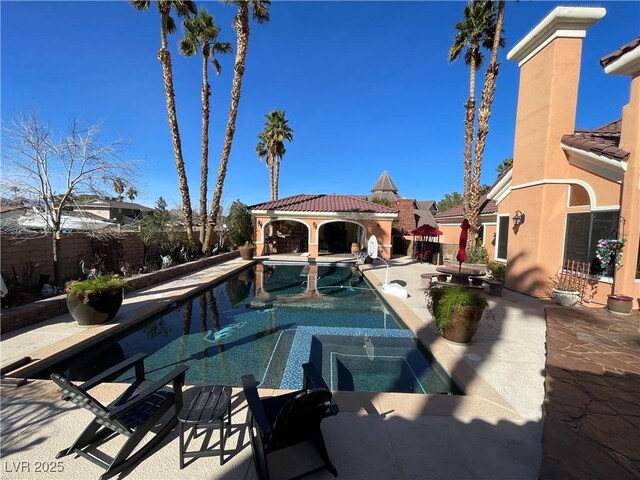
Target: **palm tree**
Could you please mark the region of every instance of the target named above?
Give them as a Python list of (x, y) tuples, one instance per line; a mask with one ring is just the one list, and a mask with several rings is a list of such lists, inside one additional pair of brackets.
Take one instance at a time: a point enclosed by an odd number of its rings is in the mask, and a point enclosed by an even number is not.
[(216, 57), (216, 53), (231, 53), (232, 47), (229, 42), (218, 42), (217, 37), (220, 31), (220, 27), (216, 26), (214, 16), (208, 14), (206, 8), (199, 8), (196, 16), (184, 20), (183, 24), (185, 31), (185, 36), (179, 43), (180, 52), (186, 56), (192, 56), (200, 50), (202, 54), (202, 87), (201, 91), (202, 111), (202, 149), (201, 168), (200, 201), (199, 209), (201, 222), (200, 236), (199, 241), (204, 244), (205, 228), (207, 221), (207, 190), (210, 103), (211, 90), (208, 81), (208, 60), (210, 59), (217, 75), (220, 75), (221, 69), (220, 63)]
[(472, 170), (472, 150), (476, 104), (475, 91), (476, 73), (483, 63), (482, 47), (490, 50), (493, 39), (493, 32), (495, 28), (495, 9), (491, 1), (477, 1), (471, 0), (464, 8), (464, 20), (454, 25), (457, 32), (454, 42), (449, 51), (449, 62), (453, 62), (459, 58), (465, 48), (465, 62), (469, 67), (470, 72), (469, 87), (469, 96), (465, 106), (466, 111), (465, 120), (465, 134), (463, 196), (463, 206), (466, 218), (469, 214), (469, 194)]
[(125, 189), (125, 183), (123, 179), (119, 178), (115, 178), (113, 181), (113, 188), (117, 195), (119, 201), (123, 200), (123, 196)]
[(253, 19), (260, 23), (267, 23), (270, 17), (269, 8), (271, 2), (267, 0), (226, 0), (231, 4), (237, 5), (238, 10), (233, 22), (233, 27), (236, 31), (237, 37), (236, 54), (234, 66), (234, 75), (232, 83), (229, 113), (225, 136), (212, 203), (207, 225), (207, 230), (203, 247), (203, 253), (210, 254), (212, 245), (215, 223), (219, 214), (222, 191), (234, 134), (245, 66), (250, 34), (249, 11), (251, 7)]
[(268, 151), (266, 143), (265, 132), (263, 131), (258, 134), (259, 141), (255, 149), (259, 159), (264, 159), (265, 162), (269, 171), (270, 198), (274, 200), (273, 179), (273, 165), (272, 158)]
[(128, 199), (132, 202), (137, 197), (138, 193), (137, 189), (134, 187), (129, 187), (127, 190), (126, 195)]
[(499, 47), (504, 47), (503, 29), (505, 9), (505, 0), (499, 0), (497, 10), (497, 16), (493, 34), (493, 38), (490, 61), (485, 74), (485, 81), (481, 95), (481, 102), (478, 114), (478, 129), (475, 144), (473, 172), (470, 188), (469, 214), (468, 219), (470, 224), (472, 247), (475, 240), (475, 234), (478, 228), (479, 200), (481, 194), (480, 179), (482, 168), (483, 157), (488, 131), (488, 124), (495, 91), (499, 65), (497, 61)]
[[(197, 10), (194, 2), (189, 0), (158, 0), (157, 4), (161, 17), (161, 47), (158, 51), (158, 57), (162, 67), (169, 125), (171, 132), (182, 203), (182, 211), (188, 238), (192, 239), (192, 228), (193, 224), (189, 190), (182, 151), (175, 104), (171, 58), (167, 43), (167, 36), (176, 31), (176, 24), (170, 14), (173, 7), (180, 17), (196, 14)], [(136, 10), (145, 11), (150, 7), (150, 0), (128, 0)]]
[(280, 161), (286, 152), (284, 141), (286, 140), (290, 142), (293, 140), (293, 130), (289, 127), (287, 118), (285, 118), (286, 112), (281, 110), (274, 110), (266, 114), (266, 120), (264, 128), (258, 135), (260, 141), (256, 147), (256, 151), (260, 158), (265, 158), (270, 172), (271, 200), (278, 200), (278, 195), (279, 171)]

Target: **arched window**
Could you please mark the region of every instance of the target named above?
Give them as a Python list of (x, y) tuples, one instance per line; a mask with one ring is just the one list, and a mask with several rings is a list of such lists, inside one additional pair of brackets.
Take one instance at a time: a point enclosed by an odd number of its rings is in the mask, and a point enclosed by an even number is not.
[(576, 184), (571, 184), (570, 186), (569, 207), (584, 206), (590, 206), (590, 199), (589, 195), (587, 191), (583, 186)]

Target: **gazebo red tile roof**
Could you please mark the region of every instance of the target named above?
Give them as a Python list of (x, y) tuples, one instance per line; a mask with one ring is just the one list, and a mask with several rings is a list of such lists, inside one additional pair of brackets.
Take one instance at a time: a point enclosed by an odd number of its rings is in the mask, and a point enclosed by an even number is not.
[(324, 194), (301, 194), (293, 196), (249, 206), (249, 210), (256, 210), (260, 211), (265, 210), (273, 210), (285, 212), (317, 212), (321, 213), (344, 212), (373, 213), (385, 213), (390, 214), (397, 213), (396, 209), (391, 208), (372, 202), (364, 200), (348, 195)]
[(616, 160), (621, 161), (625, 160), (631, 154), (619, 148), (622, 120), (617, 120), (594, 130), (577, 130), (571, 135), (564, 135), (561, 140), (562, 144), (581, 150), (594, 153)]
[[(464, 213), (462, 204), (452, 208), (441, 212), (438, 212), (435, 216), (436, 221), (453, 218), (462, 218)], [(487, 199), (485, 194), (479, 200), (480, 207), (479, 208), (480, 210), (479, 215), (483, 215), (494, 214), (497, 212), (497, 205), (495, 201)]]

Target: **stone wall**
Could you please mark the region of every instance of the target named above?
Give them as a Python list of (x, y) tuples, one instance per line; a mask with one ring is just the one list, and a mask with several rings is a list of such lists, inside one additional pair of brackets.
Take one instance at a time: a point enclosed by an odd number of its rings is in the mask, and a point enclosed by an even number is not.
[[(0, 248), (1, 254), (0, 269), (5, 280), (15, 274), (19, 277), (20, 285), (26, 288), (37, 286), (41, 275), (47, 275), (53, 280), (53, 264), (52, 241), (50, 236), (27, 239), (16, 238), (6, 235), (0, 235)], [(84, 259), (88, 268), (96, 251), (96, 242), (81, 233), (64, 234), (60, 242), (59, 258), (60, 270), (60, 283), (80, 277), (81, 273), (79, 262)], [(144, 258), (144, 246), (137, 232), (126, 232), (120, 238), (111, 242), (109, 247), (118, 251), (110, 252), (122, 262), (132, 265), (142, 265)], [(152, 249), (151, 254), (155, 256), (156, 250)]]

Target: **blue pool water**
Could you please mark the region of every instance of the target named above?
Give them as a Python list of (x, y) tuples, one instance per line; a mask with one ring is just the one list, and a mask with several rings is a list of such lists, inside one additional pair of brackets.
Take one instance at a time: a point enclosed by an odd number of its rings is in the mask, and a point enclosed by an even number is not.
[(416, 342), (414, 334), (394, 318), (356, 267), (258, 264), (242, 271), (170, 309), (63, 361), (37, 376), (44, 378), (54, 371), (77, 381), (85, 380), (138, 352), (146, 352), (145, 367), (149, 379), (157, 379), (179, 364), (188, 364), (187, 383), (203, 382), (238, 386), (242, 375), (251, 373), (267, 388), (300, 388), (302, 381), (301, 364), (310, 361), (320, 370), (331, 388), (338, 390), (414, 392), (419, 393), (461, 393), (428, 352)]

